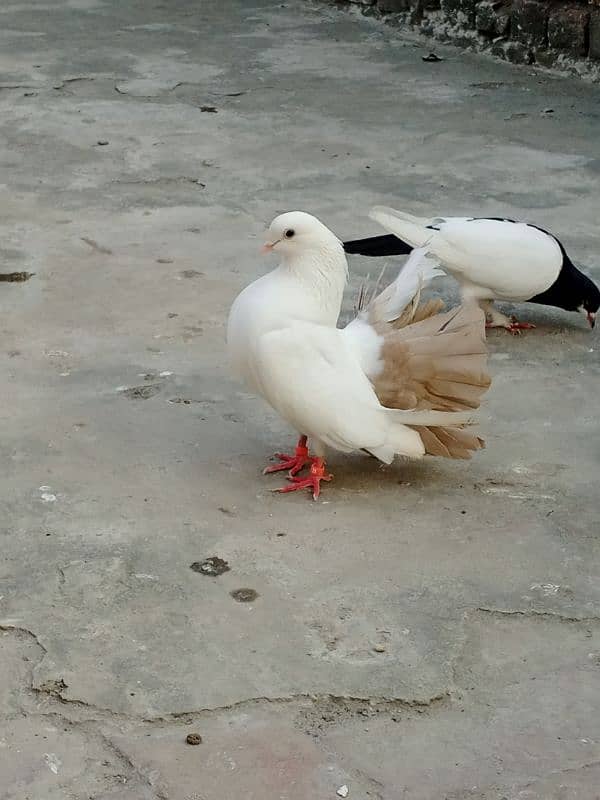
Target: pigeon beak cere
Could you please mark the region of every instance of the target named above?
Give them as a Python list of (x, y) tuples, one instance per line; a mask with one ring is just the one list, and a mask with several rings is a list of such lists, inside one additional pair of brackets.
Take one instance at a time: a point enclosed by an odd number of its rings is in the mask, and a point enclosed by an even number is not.
[(261, 253), (263, 254), (267, 254), (273, 251), (274, 247), (282, 240), (277, 240), (273, 242), (265, 242), (262, 247), (261, 249)]

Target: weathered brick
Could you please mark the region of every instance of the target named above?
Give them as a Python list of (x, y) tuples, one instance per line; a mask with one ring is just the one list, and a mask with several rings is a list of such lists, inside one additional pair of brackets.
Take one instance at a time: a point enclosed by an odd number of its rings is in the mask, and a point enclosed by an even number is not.
[(570, 6), (564, 6), (550, 13), (548, 21), (548, 44), (550, 48), (563, 52), (567, 52), (574, 57), (581, 57), (587, 54), (587, 33), (590, 14), (586, 7)]
[(542, 49), (536, 51), (535, 56), (535, 63), (549, 68), (554, 66), (559, 56), (561, 54), (554, 50), (540, 50)]
[(410, 9), (410, 0), (377, 0), (377, 6), (380, 11), (384, 13), (394, 13), (406, 11)]
[(534, 61), (534, 56), (529, 47), (519, 42), (509, 41), (498, 41), (493, 44), (491, 48), (492, 54), (505, 59), (516, 64), (532, 64)]
[(598, 8), (592, 8), (590, 15), (589, 38), (589, 56), (591, 59), (600, 60), (600, 7)]
[(533, 0), (514, 0), (512, 9), (511, 22), (511, 36), (514, 40), (531, 47), (545, 47), (547, 42), (548, 8), (547, 4)]
[[(441, 6), (440, 0), (409, 0), (411, 10), (410, 21), (412, 25), (420, 26), (426, 34), (425, 28), (428, 27), (426, 11), (439, 10)], [(433, 29), (430, 35), (434, 35)]]
[(452, 22), (461, 22), (469, 27), (474, 27), (475, 23), (476, 5), (476, 0), (441, 0), (441, 9), (445, 16)]
[(494, 32), (496, 36), (505, 36), (509, 34), (511, 22), (511, 13), (510, 9), (504, 8), (496, 13), (496, 26)]
[(476, 5), (476, 27), (478, 31), (485, 33), (491, 36), (502, 36), (507, 35), (510, 24), (510, 12), (508, 8), (493, 0), (483, 0)]
[(491, 34), (494, 32), (495, 24), (495, 18), (496, 14), (493, 3), (486, 0), (477, 4), (476, 11), (476, 26), (478, 31)]

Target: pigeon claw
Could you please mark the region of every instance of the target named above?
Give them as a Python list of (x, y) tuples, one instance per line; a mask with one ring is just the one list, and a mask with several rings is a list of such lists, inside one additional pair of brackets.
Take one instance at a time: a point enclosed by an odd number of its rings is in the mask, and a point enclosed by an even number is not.
[(320, 494), (320, 481), (332, 481), (333, 475), (325, 472), (325, 461), (321, 458), (313, 458), (311, 463), (310, 474), (306, 477), (297, 477), (290, 474), (289, 478), (290, 484), (275, 490), (280, 493), (288, 493), (304, 489), (308, 489), (312, 491), (313, 499), (317, 500)]
[(496, 317), (487, 317), (485, 325), (485, 329), (503, 328), (513, 335), (520, 335), (522, 330), (535, 329), (536, 325), (532, 323), (518, 321), (514, 316), (509, 319), (503, 315), (499, 315)]
[(289, 471), (289, 475), (293, 477), (307, 465), (312, 463), (314, 460), (309, 454), (306, 436), (301, 436), (296, 447), (294, 455), (279, 453), (274, 454), (274, 458), (278, 459), (279, 463), (267, 467), (263, 470), (263, 474), (269, 474), (281, 471)]
[(508, 326), (507, 325), (507, 329), (511, 334), (516, 335), (520, 335), (521, 331), (524, 330), (535, 329), (536, 325), (532, 323), (524, 322), (520, 322), (514, 317), (512, 317)]

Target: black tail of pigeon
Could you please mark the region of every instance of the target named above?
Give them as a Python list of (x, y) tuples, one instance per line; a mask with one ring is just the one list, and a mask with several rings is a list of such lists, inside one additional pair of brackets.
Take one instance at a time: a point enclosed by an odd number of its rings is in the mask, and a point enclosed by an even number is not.
[(391, 255), (404, 255), (412, 252), (413, 247), (394, 235), (390, 234), (343, 242), (344, 251), (349, 254), (356, 254), (373, 257), (379, 257)]

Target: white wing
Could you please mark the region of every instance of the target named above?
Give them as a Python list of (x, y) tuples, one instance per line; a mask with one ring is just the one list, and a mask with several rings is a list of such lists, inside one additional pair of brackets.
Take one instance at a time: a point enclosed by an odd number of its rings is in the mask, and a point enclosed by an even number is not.
[(377, 448), (385, 444), (387, 429), (386, 420), (373, 389), (339, 330), (292, 320), (287, 327), (269, 332), (260, 337), (256, 350), (256, 367), (262, 394), (271, 405), (300, 432), (308, 434), (341, 451)]
[(409, 304), (434, 277), (445, 275), (435, 262), (427, 258), (428, 253), (426, 248), (417, 248), (412, 252), (396, 278), (373, 302), (378, 308), (377, 316), (384, 322), (392, 322), (400, 317), (402, 313)]
[(455, 218), (421, 219), (395, 210), (377, 207), (370, 215), (391, 232), (410, 243), (426, 244), (428, 251), (460, 280), (490, 290), (491, 297), (512, 300), (526, 300), (544, 291), (554, 283), (561, 269), (563, 258), (559, 244), (552, 236), (530, 225), (506, 220)]
[(441, 225), (438, 234), (431, 244), (432, 252), (447, 266), (449, 270), (475, 284), (493, 289), (496, 296), (511, 299), (528, 299), (548, 288), (557, 278), (561, 268), (563, 259), (560, 247), (553, 237), (528, 224), (482, 219), (463, 222), (449, 221)]
[(369, 380), (361, 368), (357, 356), (340, 330), (301, 321), (292, 321), (285, 327), (263, 334), (256, 344), (254, 367), (262, 395), (280, 414), (298, 430), (344, 452), (365, 448), (389, 463), (396, 452), (417, 457), (423, 454), (424, 446), (417, 432), (405, 426), (412, 425), (458, 425), (472, 421), (472, 412), (407, 411), (382, 407)]
[(416, 248), (411, 254), (394, 281), (390, 284), (362, 311), (343, 329), (342, 333), (357, 356), (362, 368), (370, 378), (376, 377), (382, 366), (380, 356), (382, 339), (367, 320), (372, 314), (379, 322), (390, 323), (398, 319), (409, 304), (414, 300), (418, 303), (420, 292), (433, 278), (445, 274), (427, 256), (427, 248)]

